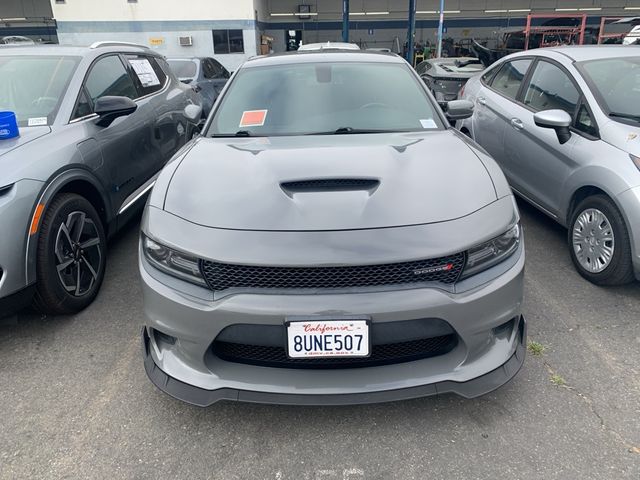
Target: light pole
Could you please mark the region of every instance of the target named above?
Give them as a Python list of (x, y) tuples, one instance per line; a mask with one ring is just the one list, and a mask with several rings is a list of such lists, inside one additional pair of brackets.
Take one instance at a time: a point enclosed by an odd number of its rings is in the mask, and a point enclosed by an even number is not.
[(349, 40), (349, 0), (343, 0), (343, 13), (342, 36), (342, 41), (348, 44)]
[(416, 1), (416, 0), (409, 0), (409, 21), (407, 37), (407, 61), (413, 66), (414, 47), (415, 27)]
[(444, 26), (444, 8), (445, 0), (440, 0), (439, 23), (438, 29), (437, 44), (437, 58), (440, 58), (442, 55), (442, 46)]

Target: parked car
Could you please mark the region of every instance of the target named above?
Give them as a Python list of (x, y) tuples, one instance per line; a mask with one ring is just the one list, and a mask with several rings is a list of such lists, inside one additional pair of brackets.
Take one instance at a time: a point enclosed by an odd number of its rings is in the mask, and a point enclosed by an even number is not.
[(225, 67), (213, 58), (207, 57), (192, 57), (188, 58), (168, 58), (167, 61), (175, 74), (182, 82), (191, 86), (195, 91), (200, 93), (202, 97), (203, 115), (205, 119), (208, 115), (215, 101), (230, 77), (230, 74)]
[(353, 43), (338, 42), (334, 42), (326, 41), (328, 42), (303, 44), (298, 49), (298, 51), (311, 51), (334, 50), (360, 50), (360, 48), (357, 44)]
[(31, 39), (27, 37), (21, 36), (5, 36), (0, 39), (0, 45), (19, 45), (23, 46), (30, 45), (35, 45), (36, 43)]
[(340, 404), (375, 402), (452, 392), (471, 398), (493, 390), (514, 376), (525, 358), (526, 328), (522, 313), (524, 251), (516, 202), (499, 167), (474, 143), (447, 123), (472, 114), (470, 102), (448, 102), (446, 117), (410, 65), (395, 54), (337, 50), (256, 57), (246, 62), (235, 74), (200, 136), (166, 166), (151, 194), (141, 225), (140, 264), (144, 304), (144, 364), (151, 381), (166, 393), (193, 404), (207, 405), (221, 399), (298, 404)]
[(20, 136), (0, 141), (0, 314), (7, 314), (32, 301), (41, 311), (53, 314), (72, 313), (86, 307), (95, 297), (102, 282), (106, 261), (106, 239), (120, 227), (142, 203), (164, 163), (192, 137), (200, 111), (196, 94), (173, 76), (163, 58), (149, 49), (103, 42), (87, 47), (64, 47), (60, 46), (14, 47), (0, 51), (0, 110), (15, 112)]
[(637, 49), (614, 45), (550, 48), (524, 52), (507, 57), (467, 84), (462, 98), (475, 102), (476, 108), (474, 116), (461, 122), (460, 128), (486, 149), (502, 167), (514, 191), (562, 225), (568, 228), (568, 245), (573, 262), (581, 275), (597, 285), (625, 284), (640, 276), (640, 55)]
[(448, 101), (457, 99), (459, 92), (469, 78), (482, 72), (484, 68), (482, 64), (478, 59), (469, 57), (451, 57), (445, 58), (429, 59), (419, 63), (416, 67), (416, 70), (436, 98), (440, 100)]

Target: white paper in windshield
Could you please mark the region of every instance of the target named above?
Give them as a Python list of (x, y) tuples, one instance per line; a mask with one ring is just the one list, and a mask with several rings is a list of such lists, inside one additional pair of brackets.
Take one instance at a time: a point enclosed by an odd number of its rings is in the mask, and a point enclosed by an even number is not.
[(428, 129), (433, 129), (437, 128), (437, 125), (433, 119), (421, 119), (420, 122), (423, 128)]
[(133, 68), (141, 83), (143, 87), (156, 86), (161, 84), (157, 76), (150, 63), (147, 59), (129, 59), (129, 62)]
[(38, 126), (47, 125), (48, 121), (47, 117), (37, 117), (33, 118), (29, 118), (28, 121), (28, 126)]

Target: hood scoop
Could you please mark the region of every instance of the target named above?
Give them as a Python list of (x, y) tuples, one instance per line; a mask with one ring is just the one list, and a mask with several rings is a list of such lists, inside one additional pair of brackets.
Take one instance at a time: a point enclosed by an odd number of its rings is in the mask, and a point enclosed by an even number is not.
[(368, 191), (370, 195), (379, 187), (380, 181), (376, 179), (362, 178), (321, 178), (317, 179), (307, 179), (283, 182), (279, 185), (287, 195), (291, 196), (297, 193), (320, 192), (334, 192), (357, 191)]

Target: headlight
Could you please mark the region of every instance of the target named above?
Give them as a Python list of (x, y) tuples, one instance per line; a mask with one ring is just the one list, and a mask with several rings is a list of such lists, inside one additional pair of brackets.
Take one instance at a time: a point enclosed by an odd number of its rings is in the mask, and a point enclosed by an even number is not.
[(169, 248), (143, 235), (142, 238), (142, 250), (149, 263), (163, 272), (186, 281), (200, 285), (207, 286), (200, 272), (198, 259)]
[(519, 224), (516, 224), (503, 234), (487, 242), (469, 249), (467, 253), (467, 261), (464, 269), (461, 278), (465, 278), (487, 269), (503, 261), (509, 257), (517, 250), (521, 240), (521, 228)]

